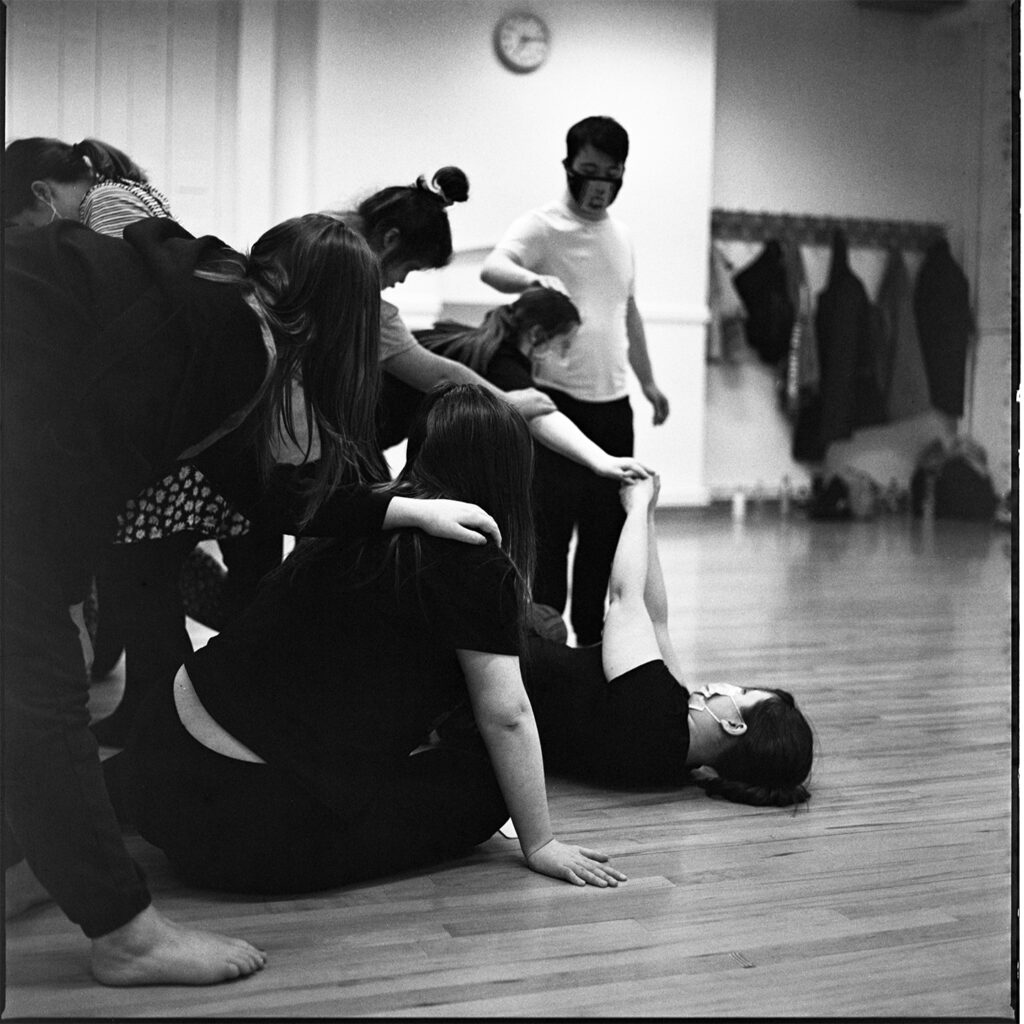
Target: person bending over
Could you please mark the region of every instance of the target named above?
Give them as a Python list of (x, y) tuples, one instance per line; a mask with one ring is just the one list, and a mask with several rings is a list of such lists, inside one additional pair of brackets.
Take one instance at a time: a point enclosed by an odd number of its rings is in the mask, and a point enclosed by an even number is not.
[[(529, 868), (578, 885), (614, 886), (626, 878), (600, 853), (555, 840), (549, 820), (540, 744), (517, 661), (533, 553), (528, 494), (533, 452), (525, 422), (509, 405), (477, 385), (443, 385), (430, 393), (410, 434), (406, 466), (381, 494), (482, 503), (493, 510), (503, 541), (472, 547), (407, 529), (359, 543), (336, 540), (303, 543), (265, 583), (252, 607), (186, 662), (142, 721), (127, 749), (106, 763), (111, 790), (122, 794), (125, 813), (144, 838), (163, 850), (176, 870), (192, 884), (233, 891), (275, 893), (319, 891), (457, 856), (490, 837), (511, 815)], [(433, 724), (468, 693), (482, 742), (457, 749), (434, 747), (416, 752)], [(480, 439), (487, 438), (489, 458), (479, 458)]]
[[(481, 545), (497, 525), (478, 506), (374, 493), (370, 484), (387, 476), (375, 444), (379, 279), (376, 260), (361, 238), (333, 218), (308, 214), (266, 231), (246, 258), (212, 237), (194, 238), (171, 220), (150, 218), (126, 227), (124, 240), (109, 238), (64, 219), (40, 228), (9, 228), (4, 238), (2, 494), (3, 634), (3, 857), (7, 917), (49, 895), (92, 942), (92, 974), (106, 984), (207, 983), (238, 977), (263, 967), (264, 954), (248, 943), (173, 924), (154, 909), (147, 886), (125, 847), (104, 781), (95, 738), (89, 730), (88, 689), (78, 631), (67, 612), (75, 588), (89, 578), (127, 500), (183, 461), (194, 461), (214, 488), (245, 510), (255, 509), (297, 532), (361, 536), (414, 522)], [(301, 410), (316, 429), (320, 458), (282, 466), (279, 456)]]
[[(530, 287), (513, 302), (490, 309), (477, 328), (449, 320), (438, 321), (432, 329), (412, 332), (422, 348), (468, 367), (505, 393), (522, 393), (533, 386), (535, 369), (548, 360), (566, 358), (581, 320), (576, 306), (564, 293), (545, 286)], [(530, 418), (529, 427), (534, 439), (599, 475), (619, 480), (646, 475), (650, 470), (632, 457), (611, 456), (584, 434), (564, 413), (556, 410)], [(386, 370), (382, 377), (382, 444), (386, 447), (403, 440), (422, 394)]]
[[(388, 289), (404, 282), (409, 273), (440, 268), (448, 264), (454, 251), (447, 207), (469, 199), (469, 182), (464, 172), (454, 165), (440, 168), (429, 181), (421, 174), (413, 184), (387, 187), (365, 198), (353, 210), (329, 211), (362, 235), (380, 260), (382, 289)], [(486, 387), (515, 406), (527, 419), (555, 409), (554, 401), (532, 387), (508, 393), (498, 390), (472, 368), (422, 347), (405, 324), (396, 305), (382, 298), (380, 324), (380, 368), (421, 393), (442, 382), (475, 383)]]

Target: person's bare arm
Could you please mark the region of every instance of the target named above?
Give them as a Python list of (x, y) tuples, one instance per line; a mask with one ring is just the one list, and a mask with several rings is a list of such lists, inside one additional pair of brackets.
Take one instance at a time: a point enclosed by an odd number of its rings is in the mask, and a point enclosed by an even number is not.
[(487, 749), (528, 865), (532, 870), (579, 885), (615, 886), (626, 878), (624, 874), (606, 863), (608, 858), (603, 853), (565, 844), (554, 838), (550, 823), (541, 751), (535, 720), (521, 677), (518, 657), (468, 650), (458, 650), (457, 655), (466, 679), (475, 718)]
[(513, 255), (502, 250), (495, 249), (485, 259), (481, 269), (480, 277), (487, 284), (499, 291), (507, 293), (520, 293), (532, 286), (541, 286), (554, 289), (568, 296), (568, 291), (560, 278), (552, 275), (541, 275), (527, 268)]
[(611, 456), (581, 431), (577, 425), (561, 412), (555, 412), (537, 417), (530, 421), (530, 430), (534, 437), (550, 449), (587, 467), (596, 474), (621, 481), (648, 475), (652, 471), (634, 458)]
[(628, 343), (628, 358), (645, 396), (653, 407), (653, 423), (658, 426), (665, 421), (670, 413), (668, 400), (655, 383), (646, 340), (646, 335), (642, 319), (634, 299), (631, 295), (627, 302), (626, 324)]
[(644, 594), (644, 602), (651, 620), (662, 659), (671, 675), (682, 685), (683, 679), (682, 666), (676, 649), (670, 637), (668, 626), (668, 599), (659, 554), (655, 513), (660, 485), (660, 480), (656, 475), (654, 493), (648, 505), (648, 525), (647, 570)]
[(554, 402), (542, 392), (533, 388), (504, 392), (494, 386), (468, 366), (431, 351), (421, 345), (415, 345), (389, 358), (381, 365), (393, 376), (419, 391), (428, 391), (438, 383), (447, 382), (482, 385), (517, 409), (528, 421), (555, 410)]

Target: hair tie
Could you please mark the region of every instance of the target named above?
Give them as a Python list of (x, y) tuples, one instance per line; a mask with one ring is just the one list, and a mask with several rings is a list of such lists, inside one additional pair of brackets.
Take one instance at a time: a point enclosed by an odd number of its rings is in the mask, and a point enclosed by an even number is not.
[(443, 189), (434, 181), (428, 181), (425, 176), (421, 174), (417, 179), (414, 186), (437, 197), (445, 207), (452, 205), (454, 201), (448, 198)]

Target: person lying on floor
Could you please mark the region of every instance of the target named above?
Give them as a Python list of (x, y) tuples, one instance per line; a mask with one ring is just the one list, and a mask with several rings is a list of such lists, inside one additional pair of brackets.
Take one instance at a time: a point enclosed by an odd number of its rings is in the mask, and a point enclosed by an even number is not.
[[(448, 385), (429, 392), (410, 434), (405, 468), (383, 493), (478, 502), (493, 513), (502, 541), (473, 546), (404, 529), (354, 542), (332, 539), (303, 542), (263, 586), (251, 607), (187, 661), (144, 714), (126, 750), (106, 762), (112, 797), (122, 813), (189, 883), (224, 890), (281, 894), (323, 890), (460, 856), (490, 837), (511, 815), (527, 865), (535, 871), (578, 885), (615, 886), (626, 877), (602, 853), (555, 840), (550, 825), (540, 744), (518, 666), (532, 557), (529, 499), (532, 447), (526, 422), (510, 405), (477, 384)], [(433, 724), (468, 693), (482, 743), (415, 752)], [(488, 458), (480, 458), (481, 439), (487, 439)]]
[[(752, 805), (790, 806), (810, 799), (806, 784), (812, 767), (813, 739), (811, 728), (790, 694), (784, 690), (715, 683), (691, 689), (684, 684), (679, 659), (668, 634), (666, 593), (657, 545), (655, 514), (660, 482), (656, 475), (622, 484), (620, 496), (627, 515), (613, 561), (602, 643), (584, 647), (566, 647), (564, 622), (538, 605), (522, 664), (524, 679), (537, 723), (547, 771), (601, 784), (628, 786), (701, 785), (709, 795)], [(437, 729), (443, 741), (456, 742), (471, 729), (460, 711)]]

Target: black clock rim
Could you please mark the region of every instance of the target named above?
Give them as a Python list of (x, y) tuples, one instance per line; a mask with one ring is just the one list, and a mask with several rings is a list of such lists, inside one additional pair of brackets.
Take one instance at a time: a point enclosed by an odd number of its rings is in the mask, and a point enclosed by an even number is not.
[(494, 49), (498, 58), (507, 69), (519, 74), (526, 74), (537, 70), (546, 62), (547, 54), (539, 63), (529, 66), (524, 66), (517, 63), (505, 54), (500, 43), (500, 36), (503, 26), (512, 18), (523, 17), (530, 18), (542, 27), (546, 45), (550, 46), (550, 33), (546, 22), (539, 16), (530, 11), (518, 10), (508, 12), (500, 17), (495, 26), (492, 38)]

